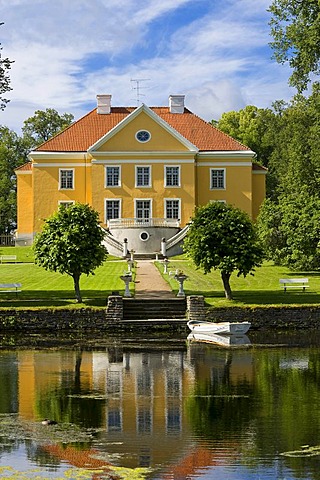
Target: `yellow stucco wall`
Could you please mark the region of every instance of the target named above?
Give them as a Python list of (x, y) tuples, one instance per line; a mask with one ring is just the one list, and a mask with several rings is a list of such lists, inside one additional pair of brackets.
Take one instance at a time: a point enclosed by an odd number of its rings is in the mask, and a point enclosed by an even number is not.
[[(175, 136), (170, 133), (152, 118), (144, 112), (141, 112), (140, 114), (109, 138), (107, 142), (100, 146), (97, 150), (101, 152), (106, 151), (153, 151), (188, 151), (188, 148), (179, 141)], [(138, 142), (135, 137), (138, 130), (147, 130), (151, 135), (151, 139), (145, 143)]]
[[(164, 159), (154, 160), (152, 159), (146, 163), (139, 163), (139, 159), (128, 163), (122, 159), (109, 162), (105, 164), (92, 165), (92, 206), (98, 211), (103, 224), (105, 221), (105, 199), (121, 199), (121, 218), (135, 218), (135, 199), (150, 199), (152, 204), (152, 217), (157, 218), (165, 218), (165, 208), (164, 199), (169, 198), (181, 199), (181, 222), (184, 226), (190, 218), (194, 209), (195, 199), (195, 186), (194, 163), (180, 164), (179, 159), (175, 159), (174, 164), (168, 162)], [(105, 169), (106, 165), (115, 165), (118, 163), (121, 167), (121, 187), (105, 188)], [(135, 185), (135, 170), (137, 166), (151, 166), (151, 187), (143, 187), (137, 188)], [(181, 180), (180, 187), (165, 187), (165, 166), (172, 166), (170, 165), (180, 166), (180, 172)]]
[[(56, 160), (51, 162), (52, 166), (47, 162), (39, 162), (34, 165), (33, 171), (34, 195), (33, 199), (34, 207), (34, 228), (37, 233), (40, 230), (44, 220), (49, 217), (52, 213), (58, 209), (59, 202), (64, 201), (71, 201), (85, 203), (91, 203), (91, 175), (90, 168), (85, 166), (84, 162), (69, 161), (68, 163), (65, 161), (61, 162), (58, 157)], [(59, 173), (60, 169), (72, 169), (74, 172), (74, 189), (59, 189)]]
[(30, 234), (34, 231), (33, 222), (33, 178), (32, 173), (19, 173), (17, 176), (17, 189), (18, 193), (17, 198), (17, 218), (18, 232), (22, 237), (24, 233), (25, 234)]
[(256, 220), (259, 213), (259, 209), (266, 196), (266, 177), (265, 173), (257, 173), (253, 172), (252, 189), (252, 195), (254, 199), (254, 201), (252, 204), (252, 216), (253, 220)]
[[(224, 201), (241, 209), (248, 213), (251, 218), (252, 211), (252, 166), (231, 166), (218, 163), (210, 162), (210, 165), (204, 165), (199, 163), (197, 167), (197, 193), (197, 204), (200, 206), (206, 205), (209, 201)], [(225, 189), (210, 189), (210, 172), (212, 168), (225, 169)]]

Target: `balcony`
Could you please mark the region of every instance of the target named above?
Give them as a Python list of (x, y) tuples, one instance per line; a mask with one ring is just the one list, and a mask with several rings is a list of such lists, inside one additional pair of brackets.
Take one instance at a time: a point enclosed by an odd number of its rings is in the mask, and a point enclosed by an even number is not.
[(118, 219), (112, 219), (108, 220), (107, 224), (109, 229), (124, 228), (139, 228), (144, 227), (142, 228), (155, 227), (171, 227), (180, 228), (180, 220), (176, 219), (154, 218), (147, 219), (139, 218), (120, 218)]

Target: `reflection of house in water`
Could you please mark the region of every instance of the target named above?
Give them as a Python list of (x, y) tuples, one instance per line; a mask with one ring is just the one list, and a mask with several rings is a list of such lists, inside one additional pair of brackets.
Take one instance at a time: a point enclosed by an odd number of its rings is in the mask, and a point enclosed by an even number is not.
[(189, 365), (185, 363), (185, 352), (134, 352), (124, 351), (122, 357), (117, 353), (110, 351), (108, 357), (103, 353), (94, 354), (95, 378), (96, 385), (101, 385), (101, 378), (105, 377), (108, 402), (106, 409), (106, 434), (102, 436), (109, 442), (113, 442), (117, 445), (108, 444), (108, 450), (112, 458), (113, 454), (123, 454), (126, 466), (147, 466), (160, 463), (178, 453), (184, 438), (188, 438), (190, 434), (187, 420), (184, 409), (183, 397), (186, 398), (194, 382), (193, 373)]
[[(186, 409), (186, 404), (192, 396), (197, 384), (204, 381), (213, 384), (221, 384), (228, 375), (228, 381), (235, 384), (245, 379), (247, 383), (252, 383), (253, 369), (250, 352), (242, 351), (227, 352), (223, 350), (211, 349), (207, 350), (204, 345), (194, 345), (186, 352), (183, 348), (169, 351), (154, 349), (145, 350), (111, 347), (106, 351), (84, 352), (66, 351), (27, 351), (18, 353), (19, 399), (19, 413), (24, 419), (39, 420), (45, 414), (40, 411), (39, 401), (57, 394), (64, 395), (73, 391), (79, 393), (75, 399), (78, 410), (78, 422), (83, 425), (89, 408), (99, 411), (97, 426), (103, 429), (97, 440), (92, 446), (92, 454), (99, 450), (105, 459), (111, 463), (134, 468), (138, 466), (178, 465), (187, 472), (191, 458), (197, 458), (197, 450), (201, 451), (205, 462), (211, 457), (210, 464), (214, 465), (215, 460), (211, 453), (206, 454), (206, 444), (197, 445), (192, 429), (190, 413)], [(223, 448), (233, 450), (230, 441), (226, 438)], [(61, 408), (71, 404), (61, 397)], [(194, 468), (202, 467), (198, 463), (193, 460)], [(55, 412), (47, 412), (53, 419)]]

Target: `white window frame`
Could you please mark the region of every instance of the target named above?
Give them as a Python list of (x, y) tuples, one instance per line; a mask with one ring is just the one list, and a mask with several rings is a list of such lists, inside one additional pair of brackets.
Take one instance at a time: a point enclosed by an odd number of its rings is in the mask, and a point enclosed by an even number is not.
[[(181, 221), (181, 199), (179, 198), (165, 198), (164, 201), (164, 218), (170, 220), (174, 220)], [(168, 201), (178, 201), (179, 206), (178, 207), (178, 218), (171, 218), (167, 217), (167, 205)]]
[(104, 201), (104, 210), (105, 224), (108, 224), (108, 221), (113, 219), (108, 219), (107, 216), (107, 202), (110, 201), (114, 202), (117, 201), (119, 202), (119, 217), (117, 217), (117, 219), (121, 219), (122, 217), (122, 199), (120, 198), (105, 198)]
[[(164, 181), (165, 187), (170, 188), (177, 188), (181, 187), (181, 170), (180, 165), (165, 165), (164, 168)], [(167, 169), (169, 169), (170, 168), (177, 168), (178, 170), (178, 184), (176, 185), (168, 185), (167, 180)]]
[[(75, 190), (75, 169), (73, 168), (60, 168), (59, 171), (59, 190)], [(61, 186), (62, 180), (62, 172), (66, 172), (67, 171), (71, 171), (72, 173), (72, 187), (63, 187)]]
[[(152, 184), (152, 169), (150, 165), (136, 165), (135, 168), (135, 187), (138, 188), (150, 188)], [(150, 170), (149, 171), (149, 176), (148, 181), (149, 179), (148, 185), (139, 185), (138, 182), (138, 168), (142, 168)]]
[[(220, 168), (216, 167), (218, 168), (210, 168), (210, 190), (226, 190), (226, 169), (224, 168)], [(218, 171), (223, 172), (223, 185), (222, 187), (218, 186), (217, 187), (213, 186), (213, 180), (212, 175), (214, 171)]]
[(138, 219), (137, 214), (137, 201), (149, 201), (150, 203), (150, 212), (149, 219), (147, 220), (151, 221), (152, 217), (153, 207), (152, 203), (152, 199), (150, 198), (135, 198), (134, 201), (134, 218), (137, 219)]
[(59, 200), (58, 203), (59, 207), (60, 205), (64, 205), (68, 206), (74, 204), (75, 204), (75, 200)]
[[(106, 165), (105, 168), (105, 188), (116, 188), (121, 186), (121, 166), (117, 165)], [(107, 169), (110, 168), (116, 168), (120, 171), (119, 172), (118, 184), (114, 185), (108, 185), (108, 180)]]

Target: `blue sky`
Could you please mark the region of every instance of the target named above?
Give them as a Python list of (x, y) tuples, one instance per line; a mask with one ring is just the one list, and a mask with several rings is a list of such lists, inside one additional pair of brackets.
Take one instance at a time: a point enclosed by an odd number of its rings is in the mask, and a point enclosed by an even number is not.
[(143, 0), (32, 0), (0, 0), (1, 15), (0, 40), (3, 49), (1, 54), (15, 61), (10, 74), (13, 90), (7, 96), (11, 100), (4, 112), (0, 112), (0, 123), (19, 132), (24, 120), (40, 109), (55, 108), (60, 113), (73, 113), (76, 119), (95, 107), (97, 94), (111, 94), (114, 106), (137, 106), (137, 85), (132, 79), (140, 79), (140, 101), (150, 106), (167, 105), (170, 94), (185, 94), (187, 107), (205, 120), (218, 119), (223, 112), (242, 108), (249, 104), (267, 108), (275, 100), (290, 99), (295, 92), (288, 87), (287, 80), (290, 73), (288, 67), (279, 65), (271, 58), (270, 41), (267, 9), (272, 0)]

